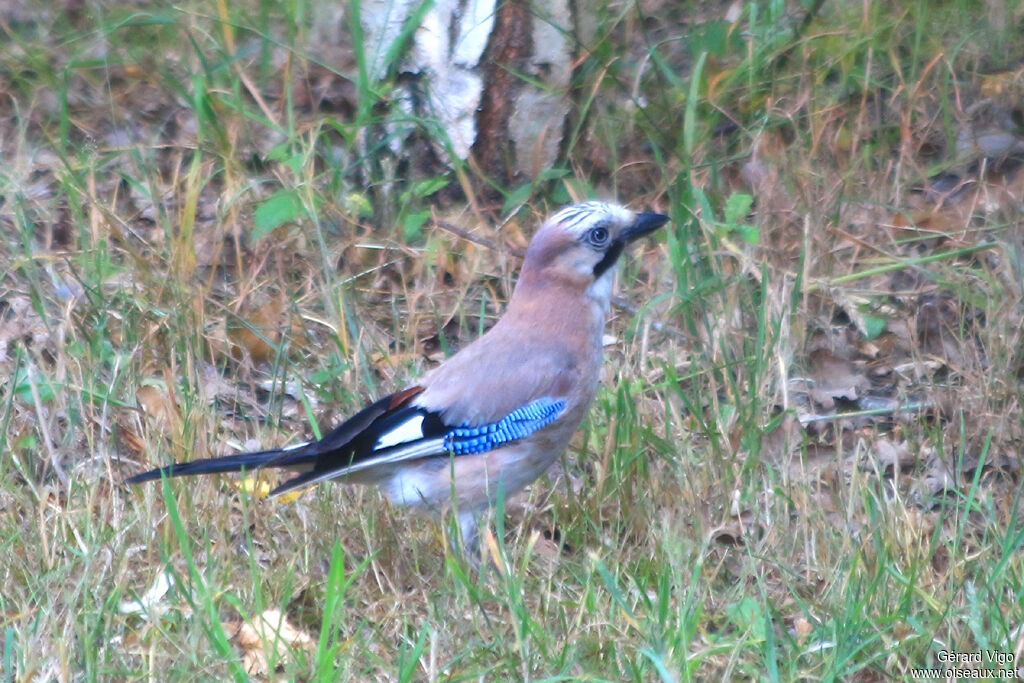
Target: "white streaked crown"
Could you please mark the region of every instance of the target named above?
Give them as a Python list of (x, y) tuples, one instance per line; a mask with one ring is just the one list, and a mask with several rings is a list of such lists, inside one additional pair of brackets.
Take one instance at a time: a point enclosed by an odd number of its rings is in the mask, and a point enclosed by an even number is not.
[(599, 201), (588, 201), (564, 207), (549, 218), (549, 223), (559, 223), (563, 228), (578, 234), (602, 222), (608, 223), (613, 232), (617, 232), (616, 228), (623, 228), (631, 224), (634, 219), (634, 213), (621, 205)]

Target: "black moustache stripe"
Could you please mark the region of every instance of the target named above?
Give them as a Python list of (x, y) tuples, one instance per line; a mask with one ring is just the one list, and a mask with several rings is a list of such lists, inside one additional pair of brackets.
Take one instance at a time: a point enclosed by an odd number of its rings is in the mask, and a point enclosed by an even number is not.
[(595, 280), (599, 278), (609, 269), (614, 265), (624, 249), (625, 242), (617, 239), (610, 244), (604, 256), (594, 267), (593, 273)]

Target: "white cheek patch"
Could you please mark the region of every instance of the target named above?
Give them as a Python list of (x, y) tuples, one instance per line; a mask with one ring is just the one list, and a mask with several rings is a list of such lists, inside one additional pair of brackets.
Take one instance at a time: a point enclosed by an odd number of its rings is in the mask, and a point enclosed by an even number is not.
[(396, 427), (380, 437), (374, 447), (374, 450), (378, 450), (399, 444), (415, 441), (423, 438), (422, 424), (424, 419), (424, 415), (416, 415)]
[(581, 276), (587, 276), (592, 274), (597, 263), (599, 261), (600, 255), (585, 247), (578, 247), (578, 255), (575, 259), (572, 264), (573, 269)]
[(614, 266), (610, 268), (588, 286), (587, 291), (588, 296), (604, 305), (608, 304), (610, 300), (617, 267)]

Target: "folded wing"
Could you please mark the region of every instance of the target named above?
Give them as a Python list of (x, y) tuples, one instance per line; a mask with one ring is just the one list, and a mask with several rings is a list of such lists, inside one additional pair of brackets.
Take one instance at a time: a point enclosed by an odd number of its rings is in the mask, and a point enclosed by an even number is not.
[(435, 456), (456, 456), (484, 452), (525, 437), (555, 421), (565, 410), (565, 400), (547, 397), (537, 399), (512, 411), (497, 421), (480, 425), (447, 425), (438, 412), (415, 404), (413, 399), (423, 390), (419, 387), (413, 387), (384, 398), (368, 406), (316, 442), (297, 444), (285, 448), (174, 464), (142, 473), (125, 480), (130, 484), (167, 477), (243, 471), (272, 467), (292, 470), (300, 473), (270, 492), (274, 496), (323, 481), (405, 461)]

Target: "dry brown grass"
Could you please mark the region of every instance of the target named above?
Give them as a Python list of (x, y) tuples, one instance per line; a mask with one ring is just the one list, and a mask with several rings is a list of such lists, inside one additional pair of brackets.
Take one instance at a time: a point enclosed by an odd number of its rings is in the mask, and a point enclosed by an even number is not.
[[(368, 151), (333, 125), (378, 131), (380, 121), (354, 120), (351, 82), (319, 72), (340, 114), (326, 114), (296, 94), (308, 73), (308, 33), (275, 15), (254, 28), (275, 38), (269, 62), (226, 59), (224, 28), (204, 6), (168, 10), (44, 9), (0, 21), (12, 51), (2, 57), (0, 208), (0, 426), (0, 668), (13, 679), (205, 679), (252, 675), (337, 679), (907, 679), (918, 666), (941, 666), (942, 651), (1024, 655), (1020, 469), (1024, 302), (1024, 175), (1016, 166), (1021, 84), (1019, 35), (966, 4), (922, 5), (913, 15), (878, 4), (827, 8), (794, 37), (802, 9), (773, 19), (768, 5), (729, 24), (716, 8), (656, 3), (602, 16), (608, 38), (580, 68), (581, 87), (597, 93), (590, 137), (568, 152), (575, 179), (542, 187), (511, 216), (471, 191), (483, 185), (469, 172), (439, 195), (403, 200), (361, 165), (332, 166)], [(488, 547), (501, 568), (474, 574), (444, 549), (449, 526), (388, 505), (373, 491), (328, 484), (285, 503), (251, 499), (253, 486), (226, 477), (125, 489), (122, 478), (157, 463), (291, 442), (329, 428), (370, 398), (416, 376), (494, 323), (513, 285), (519, 257), (540, 214), (590, 184), (629, 203), (671, 211), (675, 226), (664, 242), (644, 244), (623, 267), (601, 394), (570, 452), (553, 474), (494, 516)], [(258, 216), (281, 190), (293, 217), (261, 239), (252, 238)], [(404, 235), (398, 219), (411, 209), (434, 212), (421, 235)], [(281, 624), (277, 609), (296, 631), (275, 644), (260, 624)], [(1020, 7), (989, 2), (1009, 26), (1020, 25)], [(479, 243), (439, 226), (447, 222), (485, 240)], [(977, 151), (1002, 139), (1003, 159)], [(635, 82), (646, 106), (629, 99)]]

